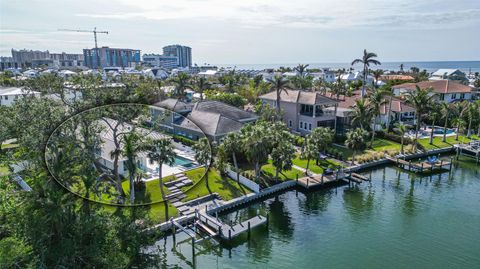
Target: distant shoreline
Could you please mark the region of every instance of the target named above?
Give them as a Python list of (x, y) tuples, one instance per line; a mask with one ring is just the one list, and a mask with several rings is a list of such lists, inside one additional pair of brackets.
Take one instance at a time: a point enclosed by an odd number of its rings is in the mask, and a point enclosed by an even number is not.
[[(382, 65), (378, 66), (372, 66), (371, 69), (381, 69), (395, 71), (400, 71), (400, 64), (404, 64), (404, 70), (409, 71), (411, 67), (415, 66), (422, 70), (427, 70), (427, 72), (432, 72), (441, 69), (459, 69), (467, 73), (471, 71), (473, 73), (480, 72), (480, 60), (478, 61), (416, 61), (394, 62), (382, 62)], [(261, 70), (270, 68), (289, 67), (295, 67), (300, 63), (273, 63), (271, 64), (211, 64), (214, 66), (229, 68), (237, 67), (235, 69), (250, 69)], [(353, 66), (349, 63), (308, 63), (310, 68), (324, 68), (339, 69), (343, 68), (347, 69)], [(358, 70), (362, 68), (358, 65), (352, 67)], [(306, 62), (300, 62), (305, 64)]]

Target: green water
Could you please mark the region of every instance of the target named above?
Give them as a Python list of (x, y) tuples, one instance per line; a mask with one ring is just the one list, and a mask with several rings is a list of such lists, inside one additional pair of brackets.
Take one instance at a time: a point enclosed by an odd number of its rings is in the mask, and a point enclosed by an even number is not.
[(353, 187), (346, 186), (306, 193), (291, 191), (241, 210), (221, 217), (225, 220), (243, 220), (259, 212), (271, 214), (268, 229), (264, 226), (256, 227), (249, 242), (245, 235), (231, 242), (214, 243), (214, 241), (197, 244), (195, 260), (193, 264), (191, 243), (181, 234), (177, 234), (175, 248), (171, 236), (159, 241), (155, 248), (164, 261), (160, 267), (167, 268), (386, 268), (480, 268), (480, 169), (474, 163), (460, 162), (451, 173), (445, 173), (422, 177), (404, 172), (394, 167), (386, 167), (364, 173), (372, 178), (372, 182)]

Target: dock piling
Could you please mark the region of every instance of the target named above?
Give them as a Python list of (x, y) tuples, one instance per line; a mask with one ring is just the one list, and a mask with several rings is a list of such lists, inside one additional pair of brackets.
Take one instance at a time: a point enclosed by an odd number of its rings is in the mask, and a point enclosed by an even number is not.
[(250, 239), (251, 235), (250, 237), (251, 231), (250, 221), (247, 223), (248, 227), (248, 234), (247, 235), (249, 241)]

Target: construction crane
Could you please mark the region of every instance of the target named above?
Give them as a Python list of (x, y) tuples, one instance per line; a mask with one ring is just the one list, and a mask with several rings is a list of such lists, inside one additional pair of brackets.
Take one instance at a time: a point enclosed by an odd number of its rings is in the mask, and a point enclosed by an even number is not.
[(78, 32), (85, 32), (92, 33), (94, 34), (95, 48), (97, 59), (97, 67), (100, 66), (100, 61), (98, 48), (97, 39), (97, 33), (102, 34), (108, 34), (108, 31), (97, 31), (96, 28), (95, 26), (93, 30), (87, 30), (69, 29), (58, 29), (58, 31)]

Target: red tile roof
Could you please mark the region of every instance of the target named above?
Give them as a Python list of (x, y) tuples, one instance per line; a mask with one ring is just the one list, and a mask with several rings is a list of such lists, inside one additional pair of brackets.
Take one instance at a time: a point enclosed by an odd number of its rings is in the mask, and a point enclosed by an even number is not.
[(415, 90), (417, 84), (420, 88), (424, 89), (432, 87), (435, 93), (470, 93), (473, 89), (472, 87), (461, 84), (457, 82), (446, 80), (438, 80), (434, 81), (424, 81), (417, 83), (406, 83), (398, 85), (391, 87), (394, 89), (398, 89)]

